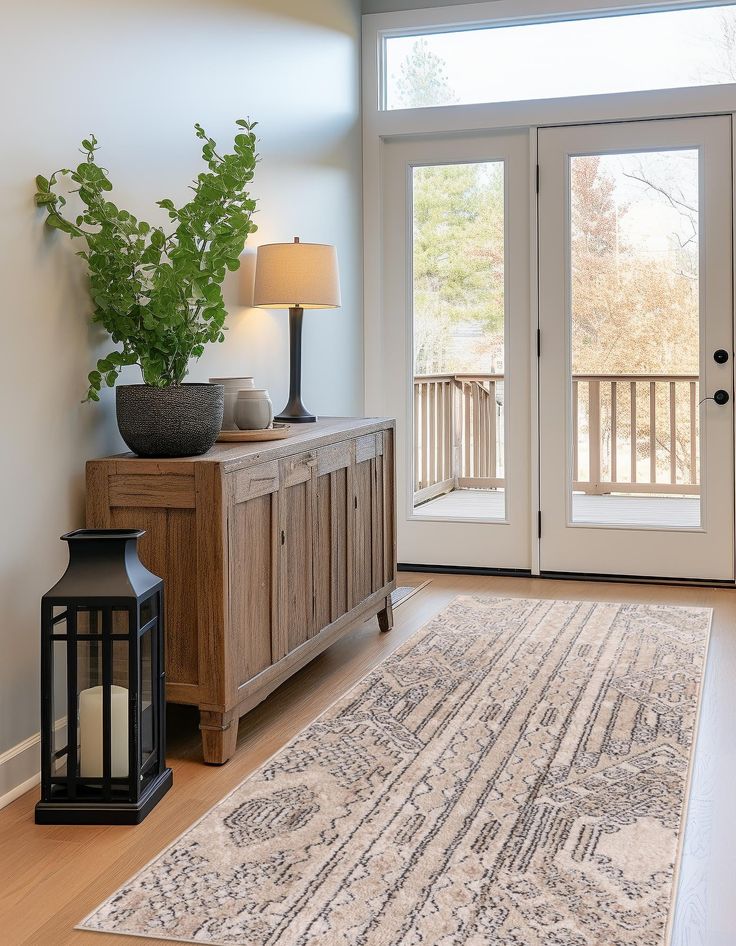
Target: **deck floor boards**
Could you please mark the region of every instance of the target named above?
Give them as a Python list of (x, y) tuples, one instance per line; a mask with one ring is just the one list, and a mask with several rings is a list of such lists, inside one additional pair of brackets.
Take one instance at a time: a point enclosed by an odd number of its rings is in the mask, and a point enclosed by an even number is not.
[[(697, 528), (700, 524), (700, 501), (698, 497), (627, 495), (595, 495), (573, 494), (573, 520), (580, 523), (609, 523), (615, 525), (650, 525), (674, 528)], [(423, 517), (442, 519), (477, 519), (502, 520), (505, 516), (505, 490), (458, 489), (445, 494), (417, 507), (416, 514)]]

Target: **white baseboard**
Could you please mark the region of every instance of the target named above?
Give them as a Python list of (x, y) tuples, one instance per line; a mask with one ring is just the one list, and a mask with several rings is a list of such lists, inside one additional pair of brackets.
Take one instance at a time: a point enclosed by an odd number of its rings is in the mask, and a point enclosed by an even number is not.
[[(0, 810), (8, 805), (23, 794), (40, 783), (40, 737), (40, 731), (0, 755)], [(64, 745), (67, 721), (64, 717), (56, 721), (54, 728), (54, 740), (57, 748)]]
[(0, 810), (40, 782), (40, 732), (30, 737), (0, 755)]

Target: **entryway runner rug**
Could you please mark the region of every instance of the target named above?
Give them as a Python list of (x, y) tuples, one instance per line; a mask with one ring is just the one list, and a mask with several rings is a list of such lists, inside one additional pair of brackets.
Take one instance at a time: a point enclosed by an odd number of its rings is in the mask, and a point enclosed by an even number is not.
[(227, 946), (598, 946), (662, 946), (666, 941), (711, 611), (695, 608), (465, 596), (454, 601), (84, 921), (83, 929)]

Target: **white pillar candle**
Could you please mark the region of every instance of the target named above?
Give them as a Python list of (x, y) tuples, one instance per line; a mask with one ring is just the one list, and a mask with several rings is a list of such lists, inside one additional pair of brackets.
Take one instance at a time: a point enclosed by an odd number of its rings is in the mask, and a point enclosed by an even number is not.
[[(103, 776), (103, 686), (97, 686), (81, 691), (79, 698), (80, 757), (80, 777), (98, 778)], [(111, 685), (111, 777), (128, 777), (128, 690), (123, 687)]]

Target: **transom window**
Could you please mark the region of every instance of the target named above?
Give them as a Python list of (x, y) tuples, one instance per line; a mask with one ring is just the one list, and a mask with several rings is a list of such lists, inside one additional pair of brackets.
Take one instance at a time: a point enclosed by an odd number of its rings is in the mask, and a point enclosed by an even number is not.
[(541, 99), (587, 95), (728, 84), (736, 82), (736, 4), (665, 11), (642, 12), (553, 21), (387, 36), (385, 42), (383, 89), (384, 109), (395, 109)]

